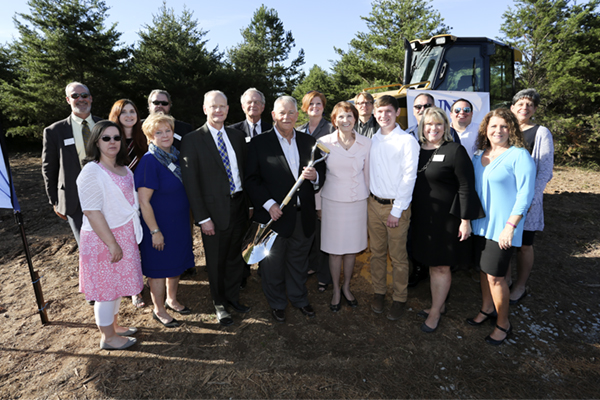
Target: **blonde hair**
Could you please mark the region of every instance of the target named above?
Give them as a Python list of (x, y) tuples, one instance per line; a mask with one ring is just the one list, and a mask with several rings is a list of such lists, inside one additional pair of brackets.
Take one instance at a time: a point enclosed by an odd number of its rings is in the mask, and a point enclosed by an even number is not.
[(154, 133), (160, 125), (165, 124), (169, 126), (173, 132), (175, 119), (170, 115), (166, 115), (162, 112), (156, 113), (150, 114), (148, 118), (143, 122), (142, 127), (143, 132), (149, 142), (154, 139)]
[(434, 106), (429, 108), (425, 109), (420, 122), (418, 126), (418, 136), (421, 143), (425, 143), (429, 141), (425, 138), (424, 129), (426, 123), (431, 121), (444, 123), (444, 131), (443, 140), (446, 142), (452, 142), (453, 140), (452, 136), (450, 132), (450, 124), (447, 116), (445, 112), (440, 108)]

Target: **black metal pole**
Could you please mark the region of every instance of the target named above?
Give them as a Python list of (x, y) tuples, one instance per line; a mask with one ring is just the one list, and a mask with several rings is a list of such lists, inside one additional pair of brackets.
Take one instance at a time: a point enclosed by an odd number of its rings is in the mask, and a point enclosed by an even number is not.
[(34, 270), (31, 255), (27, 241), (24, 226), (22, 214), (18, 211), (15, 211), (15, 218), (17, 225), (19, 225), (20, 232), (23, 244), (31, 278), (38, 307), (38, 311), (40, 315), (42, 324), (46, 324), (49, 322), (45, 308), (46, 304), (43, 297), (42, 289), (39, 274)]

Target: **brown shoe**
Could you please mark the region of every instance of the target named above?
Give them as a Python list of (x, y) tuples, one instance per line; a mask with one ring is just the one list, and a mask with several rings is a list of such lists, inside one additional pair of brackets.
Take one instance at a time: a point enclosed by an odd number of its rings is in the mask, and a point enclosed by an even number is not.
[(383, 294), (374, 294), (373, 298), (371, 302), (371, 307), (373, 311), (374, 312), (379, 314), (383, 312), (385, 295)]
[(392, 305), (389, 312), (387, 316), (388, 319), (393, 321), (397, 320), (403, 315), (405, 308), (406, 304), (405, 302), (393, 301)]

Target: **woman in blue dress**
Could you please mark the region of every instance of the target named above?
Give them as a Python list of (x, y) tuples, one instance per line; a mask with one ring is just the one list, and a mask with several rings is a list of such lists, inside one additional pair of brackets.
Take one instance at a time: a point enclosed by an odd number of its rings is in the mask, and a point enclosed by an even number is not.
[(179, 152), (173, 145), (173, 134), (174, 120), (171, 116), (158, 113), (149, 115), (141, 127), (149, 141), (148, 152), (142, 157), (135, 171), (135, 182), (140, 204), (144, 237), (140, 245), (143, 274), (148, 278), (153, 304), (153, 318), (167, 327), (176, 327), (181, 324), (166, 312), (167, 308), (183, 315), (190, 314), (191, 310), (177, 301), (178, 277), (186, 270), (194, 266), (190, 220), (190, 207), (182, 181), (178, 157)]
[(477, 142), (477, 151), (472, 159), (475, 173), (475, 186), (486, 216), (472, 221), (473, 246), (475, 253), (475, 262), (479, 262), (481, 270), (480, 280), (482, 295), (482, 304), (479, 314), (474, 318), (466, 319), (470, 325), (478, 326), (488, 319), (496, 319), (495, 330), (484, 340), (491, 345), (500, 345), (512, 331), (512, 326), (508, 321), (509, 305), (509, 289), (505, 278), (514, 248), (521, 246), (525, 217), (533, 198), (536, 172), (534, 163), (529, 153), (524, 147), (523, 137), (517, 120), (511, 111), (501, 107), (488, 113), (480, 125)]

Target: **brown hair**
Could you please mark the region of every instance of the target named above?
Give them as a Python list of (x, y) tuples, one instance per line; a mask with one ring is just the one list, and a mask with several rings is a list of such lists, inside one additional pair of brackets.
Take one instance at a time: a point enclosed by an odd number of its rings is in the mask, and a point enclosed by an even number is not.
[(154, 137), (154, 133), (158, 127), (162, 124), (167, 124), (171, 129), (174, 133), (174, 123), (175, 119), (170, 115), (166, 115), (162, 112), (150, 114), (143, 124), (142, 127), (143, 132), (149, 143)]
[(447, 116), (445, 112), (440, 108), (434, 106), (424, 110), (421, 120), (421, 122), (418, 126), (418, 137), (422, 144), (428, 142), (425, 136), (424, 132), (424, 128), (427, 122), (431, 121), (440, 122), (440, 121), (444, 123), (444, 129), (443, 142), (452, 142), (453, 140), (452, 136), (450, 132), (450, 124)]
[(490, 146), (489, 140), (487, 136), (487, 129), (491, 118), (494, 117), (502, 118), (508, 126), (509, 134), (509, 138), (508, 142), (509, 146), (513, 146), (523, 148), (525, 148), (523, 137), (518, 121), (513, 113), (507, 108), (503, 107), (490, 111), (484, 118), (480, 125), (479, 124), (478, 137), (476, 143), (476, 148), (480, 150), (487, 150)]
[(337, 129), (336, 120), (339, 113), (346, 112), (351, 112), (356, 120), (358, 120), (358, 112), (356, 108), (352, 103), (345, 101), (341, 101), (335, 105), (332, 111), (331, 116), (331, 122), (333, 126)]
[(362, 97), (366, 99), (368, 101), (374, 103), (374, 98), (370, 93), (363, 91), (364, 92), (360, 92), (356, 97), (356, 101), (358, 101), (358, 99)]
[(399, 109), (399, 105), (398, 101), (395, 97), (388, 95), (383, 95), (385, 96), (378, 97), (374, 104), (375, 108), (384, 107), (390, 105), (397, 111)]
[(321, 92), (317, 91), (310, 91), (303, 97), (302, 101), (301, 110), (306, 113), (307, 112), (311, 102), (314, 98), (314, 97), (318, 97), (321, 99), (324, 109), (327, 101), (326, 98)]
[(124, 139), (124, 135), (121, 127), (112, 121), (107, 120), (103, 120), (96, 123), (95, 124), (91, 131), (90, 137), (86, 146), (86, 156), (82, 163), (85, 164), (92, 161), (99, 162), (101, 155), (99, 147), (97, 144), (105, 130), (110, 127), (116, 127), (118, 130), (121, 137), (120, 145), (120, 149), (116, 157), (116, 165), (123, 166), (128, 164), (129, 160)]
[[(139, 161), (148, 149), (148, 142), (142, 131), (142, 124), (139, 112), (135, 104), (130, 99), (120, 99), (113, 104), (108, 119), (118, 125), (124, 133), (124, 129), (119, 119), (120, 116), (124, 107), (128, 104), (132, 105), (137, 115), (137, 120), (132, 129), (132, 135), (133, 149), (136, 157)], [(121, 141), (125, 141), (125, 137), (123, 137)], [(135, 166), (131, 169), (134, 170)]]

